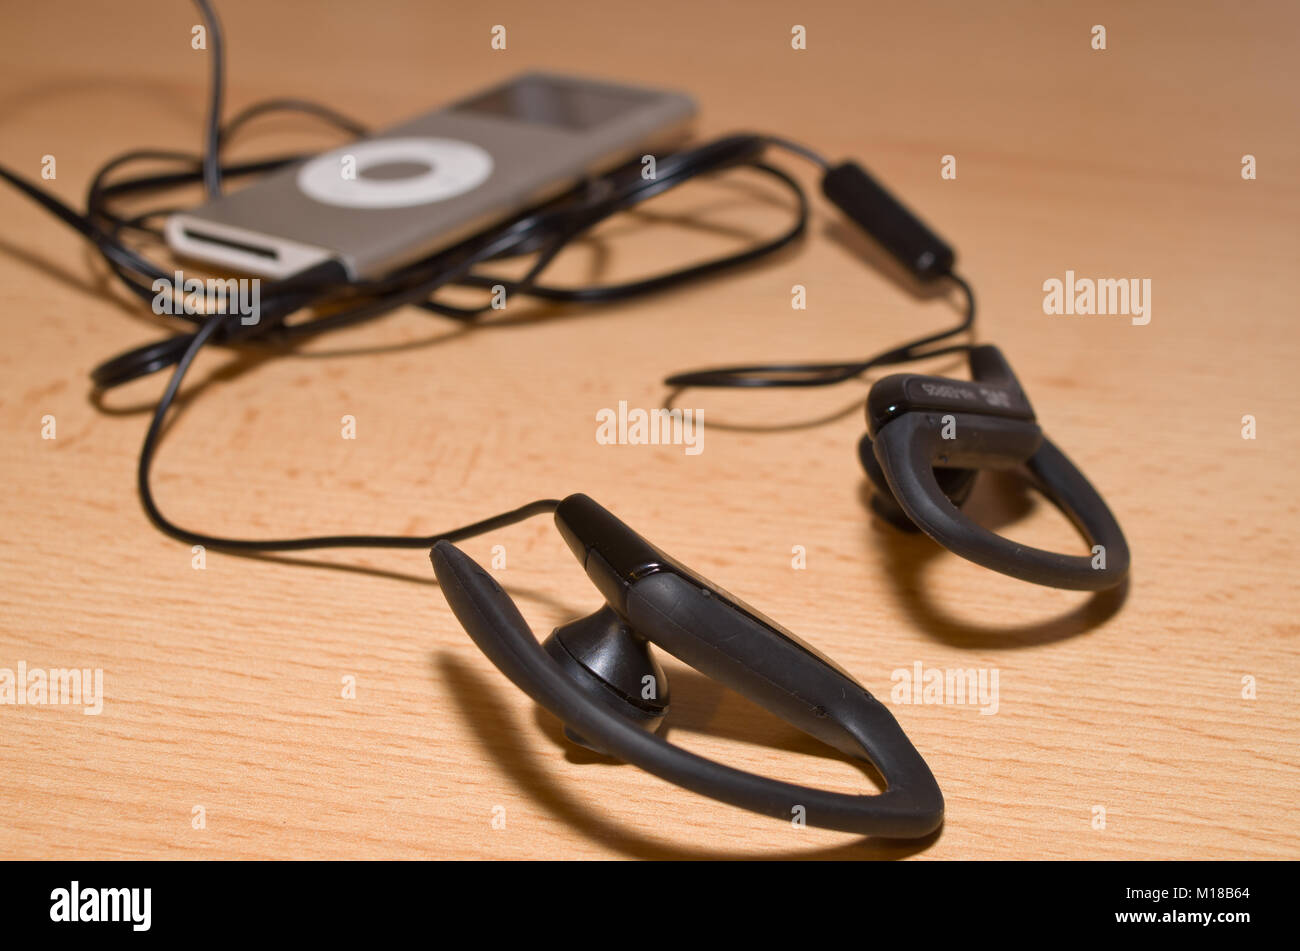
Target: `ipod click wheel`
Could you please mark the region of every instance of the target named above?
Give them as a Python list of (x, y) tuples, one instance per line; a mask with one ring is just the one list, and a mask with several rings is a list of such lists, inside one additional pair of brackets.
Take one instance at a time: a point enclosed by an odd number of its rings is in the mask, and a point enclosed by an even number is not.
[(169, 217), (164, 230), (169, 246), (181, 256), (272, 278), (287, 277), (331, 259), (342, 264), (351, 279), (372, 278), (441, 250), (566, 191), (583, 179), (682, 140), (696, 111), (691, 98), (679, 93), (543, 73), (530, 73), (390, 129), (271, 173), (252, 185)]

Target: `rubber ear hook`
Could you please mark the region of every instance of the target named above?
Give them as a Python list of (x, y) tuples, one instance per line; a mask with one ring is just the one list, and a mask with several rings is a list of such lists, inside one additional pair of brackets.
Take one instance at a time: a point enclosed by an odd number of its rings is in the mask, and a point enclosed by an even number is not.
[[(863, 465), (876, 488), (887, 496), (876, 509), (887, 517), (896, 512), (947, 549), (978, 564), (1033, 583), (1076, 590), (1104, 590), (1120, 584), (1128, 575), (1131, 558), (1125, 536), (1104, 501), (1075, 465), (1041, 432), (1031, 407), (1003, 355), (993, 346), (980, 346), (971, 350), (972, 381), (898, 373), (874, 383), (867, 400), (868, 439), (872, 457), (869, 463), (862, 448)], [(952, 470), (1019, 469), (1073, 522), (1090, 547), (1089, 555), (1066, 555), (1020, 544), (979, 526), (959, 510), (964, 496), (951, 474)]]
[(485, 570), (449, 542), (438, 542), (430, 553), (435, 572), (453, 612), (477, 645), (506, 676), (590, 745), (692, 791), (785, 821), (800, 817), (808, 825), (868, 835), (911, 838), (929, 835), (943, 822), (943, 797), (931, 772), (889, 711), (846, 673), (791, 634), (659, 551), (584, 495), (565, 498), (556, 512), (556, 523), (610, 607), (637, 634), (710, 677), (742, 693), (796, 727), (858, 759), (871, 763), (885, 780), (887, 791), (873, 795), (851, 795), (790, 784), (729, 767), (674, 745), (597, 697), (539, 644), (513, 602)]
[[(916, 533), (920, 531), (895, 500), (886, 478), (874, 453), (873, 443), (869, 434), (864, 434), (859, 443), (859, 458), (874, 488), (870, 498), (871, 507), (880, 517), (901, 531)], [(936, 480), (944, 493), (957, 508), (964, 504), (973, 489), (979, 470), (935, 467), (934, 472)]]

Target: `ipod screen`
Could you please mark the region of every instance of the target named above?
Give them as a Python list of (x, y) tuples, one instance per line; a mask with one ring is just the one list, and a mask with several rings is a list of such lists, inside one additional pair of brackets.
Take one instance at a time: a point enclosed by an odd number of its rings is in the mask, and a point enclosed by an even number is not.
[(588, 130), (656, 98), (653, 92), (591, 82), (574, 81), (540, 75), (527, 75), (455, 105), (451, 111), (492, 115), (579, 131)]

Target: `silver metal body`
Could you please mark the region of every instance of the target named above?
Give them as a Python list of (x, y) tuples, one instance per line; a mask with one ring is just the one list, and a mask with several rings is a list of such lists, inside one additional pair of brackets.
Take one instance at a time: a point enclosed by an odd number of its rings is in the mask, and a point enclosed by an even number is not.
[(353, 279), (372, 277), (435, 252), (566, 190), (585, 178), (683, 138), (696, 111), (693, 101), (684, 94), (543, 73), (527, 73), (467, 99), (273, 173), (250, 186), (169, 218), (164, 229), (168, 243), (180, 255), (263, 276), (284, 278), (328, 259), (339, 260)]

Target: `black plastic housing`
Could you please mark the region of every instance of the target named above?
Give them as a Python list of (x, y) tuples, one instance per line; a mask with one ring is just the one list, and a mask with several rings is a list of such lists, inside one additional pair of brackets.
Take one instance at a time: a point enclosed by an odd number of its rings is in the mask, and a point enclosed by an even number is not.
[(955, 254), (952, 248), (858, 164), (853, 162), (845, 162), (831, 168), (823, 175), (822, 188), (825, 196), (878, 242), (919, 281), (928, 282), (951, 272), (955, 261)]

